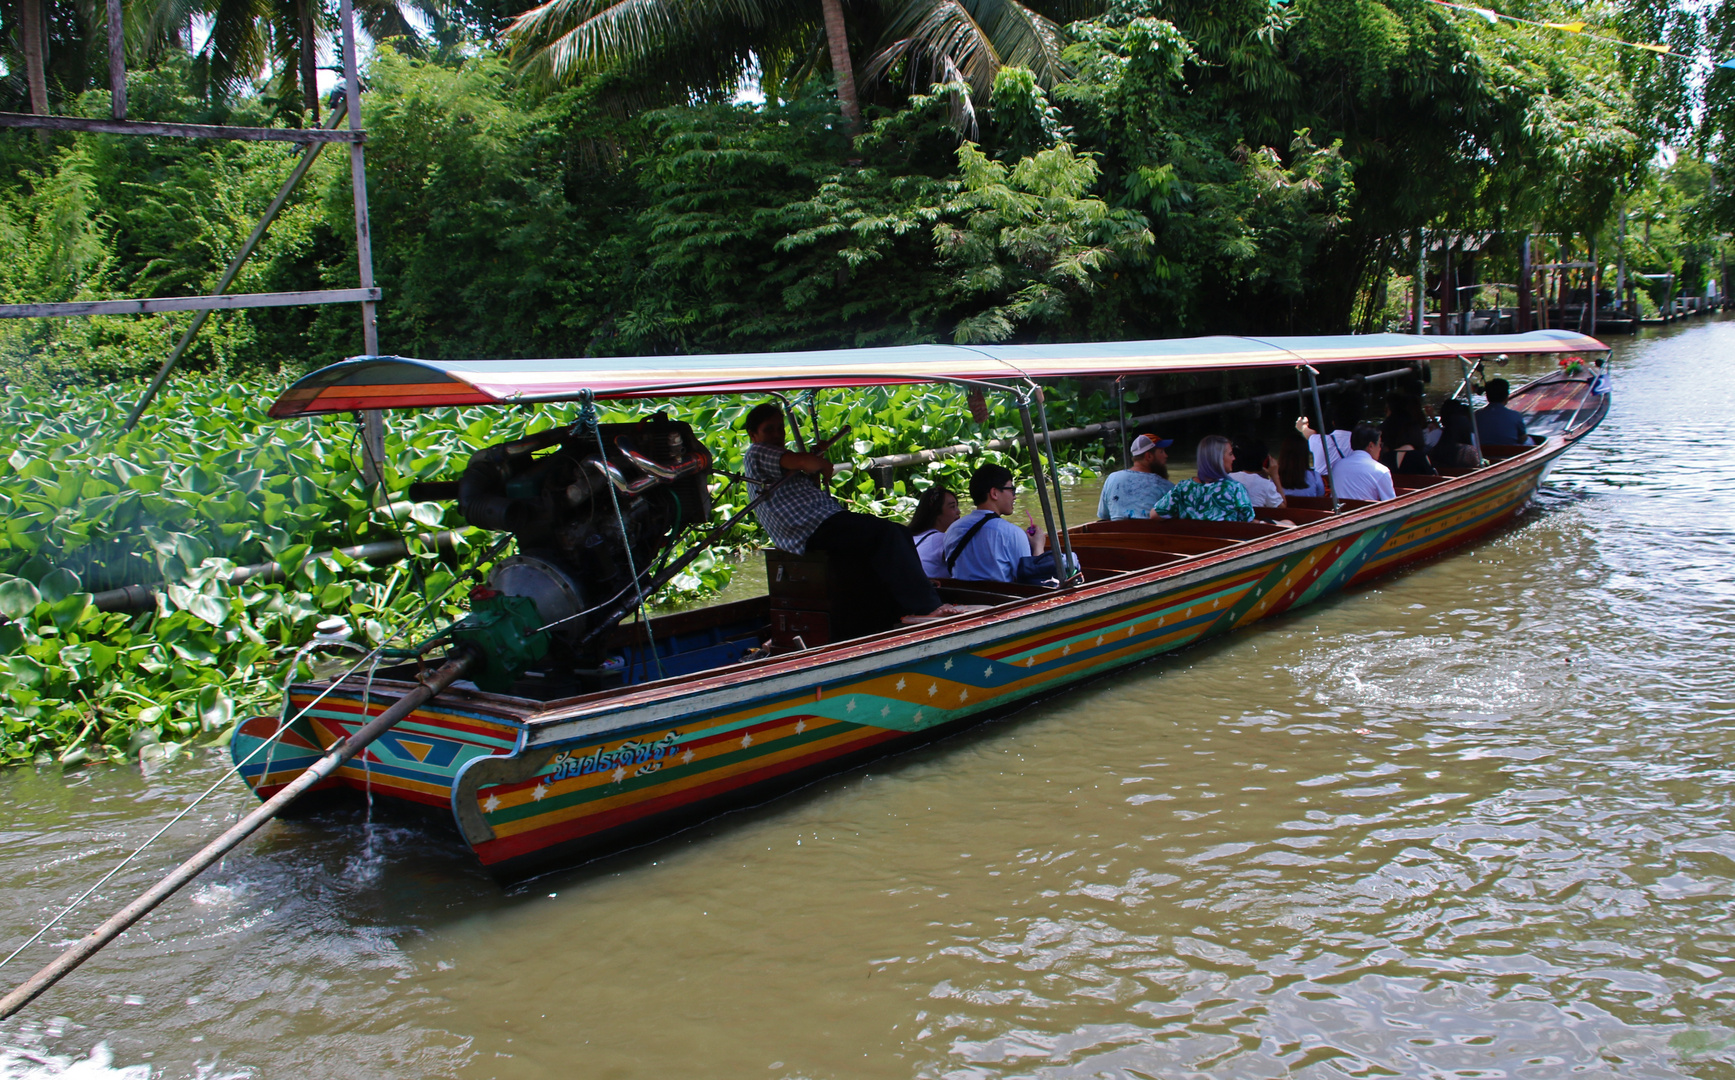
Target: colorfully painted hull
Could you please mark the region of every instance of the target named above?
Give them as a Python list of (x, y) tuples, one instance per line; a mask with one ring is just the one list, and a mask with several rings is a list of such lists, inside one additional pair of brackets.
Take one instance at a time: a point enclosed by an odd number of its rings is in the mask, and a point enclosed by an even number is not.
[[(454, 688), (414, 714), (325, 783), (451, 813), (463, 837), (490, 872), (509, 880), (575, 862), (659, 835), (706, 816), (761, 800), (818, 777), (943, 735), (1035, 698), (1311, 602), (1467, 542), (1510, 521), (1524, 508), (1552, 462), (1571, 442), (1557, 438), (1514, 459), (1376, 505), (1185, 561), (1015, 602), (976, 616), (584, 697), (544, 702)], [(413, 684), (381, 678), (374, 681), (364, 708), (363, 681), (297, 687), (288, 704), (291, 715), (329, 691), (267, 754), (239, 767), (245, 780), (266, 797), (313, 762), (318, 750), (380, 712)], [(239, 762), (277, 730), (278, 720), (258, 717), (240, 727), (232, 746)]]

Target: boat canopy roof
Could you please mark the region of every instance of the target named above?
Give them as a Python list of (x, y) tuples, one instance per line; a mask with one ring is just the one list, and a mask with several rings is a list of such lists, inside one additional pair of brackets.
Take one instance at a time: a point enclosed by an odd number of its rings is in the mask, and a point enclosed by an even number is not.
[(269, 412), (277, 418), (363, 410), (560, 401), (594, 395), (597, 399), (676, 396), (951, 382), (1001, 382), (1068, 377), (1100, 377), (1392, 361), (1607, 350), (1601, 341), (1572, 331), (1544, 330), (1522, 334), (1452, 337), (1393, 334), (1260, 338), (1227, 336), (1123, 342), (1010, 345), (924, 345), (794, 352), (561, 359), (431, 361), (392, 356), (362, 356), (313, 372), (288, 387)]

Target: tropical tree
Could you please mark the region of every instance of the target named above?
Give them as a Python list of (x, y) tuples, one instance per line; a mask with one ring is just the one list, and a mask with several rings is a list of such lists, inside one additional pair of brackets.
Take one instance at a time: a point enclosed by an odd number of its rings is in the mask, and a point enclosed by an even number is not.
[(860, 115), (854, 56), (863, 55), (866, 89), (887, 88), (900, 76), (917, 92), (934, 82), (961, 82), (976, 96), (986, 96), (1003, 66), (1028, 68), (1045, 89), (1066, 76), (1060, 21), (1101, 10), (1099, 0), (908, 0), (896, 6), (858, 0), (846, 11), (841, 0), (770, 0), (746, 6), (722, 0), (547, 0), (519, 17), (503, 35), (520, 66), (554, 84), (571, 84), (595, 72), (613, 70), (627, 73), (646, 98), (666, 100), (733, 92), (755, 74), (769, 95), (789, 97), (820, 69), (818, 49), (823, 40), (843, 113), (859, 129)]

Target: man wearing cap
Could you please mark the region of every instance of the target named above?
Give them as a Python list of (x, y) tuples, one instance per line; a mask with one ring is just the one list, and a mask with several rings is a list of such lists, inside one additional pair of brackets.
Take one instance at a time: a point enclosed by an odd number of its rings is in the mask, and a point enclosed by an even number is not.
[(1166, 450), (1172, 443), (1173, 439), (1160, 439), (1150, 434), (1139, 434), (1129, 449), (1132, 462), (1130, 469), (1113, 472), (1106, 480), (1102, 491), (1097, 512), (1098, 518), (1108, 520), (1147, 518), (1156, 500), (1174, 485), (1167, 479)]

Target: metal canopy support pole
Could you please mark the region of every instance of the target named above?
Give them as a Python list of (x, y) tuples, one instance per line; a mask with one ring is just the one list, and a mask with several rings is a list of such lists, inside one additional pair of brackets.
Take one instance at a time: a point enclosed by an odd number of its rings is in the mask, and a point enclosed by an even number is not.
[[(221, 295), (228, 289), (272, 222), (304, 177), (326, 143), (315, 142), (307, 144), (302, 156), (257, 225), (227, 267), (215, 287), (214, 294)], [(129, 417), (124, 430), (132, 430), (210, 315), (210, 309), (198, 311)], [(333, 113), (331, 123), (335, 126), (343, 115), (341, 107)]]
[(1326, 466), (1326, 479), (1330, 489), (1334, 514), (1340, 511), (1340, 499), (1334, 483), (1331, 480), (1331, 458), (1332, 444), (1329, 431), (1326, 426), (1317, 381), (1317, 370), (1310, 365), (1301, 365), (1298, 369), (1298, 377), (1304, 373), (1312, 397), (1318, 433), (1322, 444), (1322, 457)]
[[(360, 140), (350, 143), (350, 155), (359, 275), (362, 289), (372, 289), (374, 285), (364, 154)], [(353, 0), (341, 0), (345, 102), (350, 130), (360, 132), (362, 123)], [(383, 413), (377, 410), (363, 412), (362, 437), (366, 480), (376, 484), (380, 481), (384, 455), (383, 436), (384, 430)], [(365, 353), (371, 357), (379, 354), (375, 304), (370, 300), (360, 304)]]
[(1028, 452), (1046, 528), (1050, 536), (1055, 535), (1055, 527), (1054, 518), (1050, 504), (1042, 466), (1040, 449), (1037, 443), (1029, 407), (1030, 399), (1028, 394), (1019, 394), (1018, 406), (1025, 442)]
[(1065, 517), (1062, 489), (1046, 415), (1044, 390), (1038, 385), (1035, 395), (1041, 427), (1060, 530), (1056, 538), (1064, 554), (1064, 565), (1060, 566), (1058, 576), (1063, 583), (1072, 581), (1074, 562), (1067, 523)]
[(1597, 331), (1597, 308), (1599, 301), (1600, 267), (1598, 260), (1595, 234), (1591, 233), (1588, 246), (1590, 267), (1588, 271), (1589, 304), (1588, 335), (1594, 337)]
[(1466, 407), (1470, 413), (1472, 444), (1479, 464), (1483, 458), (1473, 402), (1474, 389), (1472, 383), (1475, 372), (1482, 367), (1480, 359), (1473, 363), (1463, 356), (1459, 355), (1463, 377), (1459, 390), (1454, 392), (1453, 397), (1458, 397), (1461, 391)]
[(1119, 424), (1118, 428), (1121, 460), (1123, 470), (1130, 468), (1129, 446), (1124, 388), (1124, 375), (1115, 379), (1115, 393), (1119, 419)]
[(124, 46), (124, 19), (121, 0), (107, 0), (107, 9), (110, 83), (111, 87), (112, 115), (115, 120), (124, 120), (127, 113), (127, 91)]

